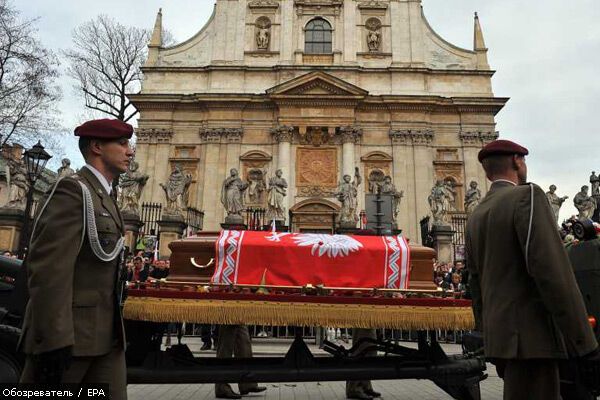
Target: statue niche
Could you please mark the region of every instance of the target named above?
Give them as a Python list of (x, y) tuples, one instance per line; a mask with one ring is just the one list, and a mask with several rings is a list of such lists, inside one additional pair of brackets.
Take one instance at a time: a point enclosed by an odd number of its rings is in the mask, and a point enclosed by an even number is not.
[(256, 27), (255, 36), (257, 48), (258, 50), (267, 51), (269, 50), (269, 48), (271, 37), (271, 21), (266, 16), (261, 16), (256, 20), (255, 27)]
[(381, 44), (381, 29), (382, 25), (379, 19), (375, 18), (370, 18), (366, 21), (365, 26), (367, 30), (366, 41), (367, 39), (367, 45), (370, 52), (380, 52)]
[(253, 168), (248, 170), (246, 179), (248, 183), (247, 195), (249, 204), (260, 205), (264, 204), (264, 196), (266, 188), (265, 176), (265, 172), (262, 170), (257, 168)]

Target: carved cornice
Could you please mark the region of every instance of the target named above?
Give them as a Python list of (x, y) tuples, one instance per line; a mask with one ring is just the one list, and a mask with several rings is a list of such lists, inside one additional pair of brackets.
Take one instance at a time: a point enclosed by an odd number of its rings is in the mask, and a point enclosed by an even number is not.
[(170, 143), (172, 138), (173, 134), (172, 130), (167, 129), (163, 128), (138, 128), (136, 131), (137, 143), (156, 144), (166, 144)]
[(199, 134), (199, 135), (203, 143), (219, 143), (223, 142), (236, 143), (241, 143), (243, 136), (243, 128), (201, 128)]
[(359, 1), (358, 4), (358, 9), (362, 9), (386, 10), (388, 8), (388, 4), (382, 1), (379, 1), (372, 0), (368, 1)]
[(251, 9), (276, 9), (280, 6), (278, 1), (270, 0), (253, 0), (248, 2), (248, 7)]
[(294, 132), (294, 128), (290, 126), (282, 125), (277, 127), (270, 130), (271, 134), (277, 143), (278, 142), (291, 142), (293, 137)]
[(411, 144), (414, 146), (427, 146), (431, 144), (433, 140), (435, 135), (433, 130), (392, 130), (389, 134), (393, 144), (403, 145), (407, 145)]
[(294, 0), (294, 4), (296, 8), (297, 15), (302, 15), (307, 14), (308, 11), (316, 11), (323, 15), (323, 9), (330, 8), (333, 12), (334, 15), (339, 15), (341, 7), (343, 6), (343, 0)]
[(459, 133), (459, 137), (463, 145), (467, 147), (480, 147), (487, 144), (492, 141), (497, 140), (500, 134), (496, 131), (462, 131)]
[(338, 129), (338, 134), (341, 138), (342, 143), (353, 143), (358, 144), (363, 134), (363, 130), (356, 126), (345, 126)]
[(336, 188), (330, 188), (318, 186), (305, 186), (298, 188), (298, 196), (305, 197), (324, 197), (331, 198), (335, 197)]

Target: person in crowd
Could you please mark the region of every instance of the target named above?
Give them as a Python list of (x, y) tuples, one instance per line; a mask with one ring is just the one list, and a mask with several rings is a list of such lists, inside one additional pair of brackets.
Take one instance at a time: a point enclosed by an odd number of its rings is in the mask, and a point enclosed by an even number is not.
[(127, 280), (130, 282), (143, 282), (147, 280), (150, 272), (148, 267), (144, 263), (144, 258), (137, 256), (133, 260), (133, 268), (128, 275)]
[(461, 274), (456, 272), (452, 274), (451, 282), (449, 286), (449, 290), (451, 290), (456, 298), (459, 298), (463, 296), (465, 291), (465, 287), (463, 283), (461, 282), (462, 278)]
[(165, 260), (157, 260), (154, 264), (154, 266), (151, 273), (151, 276), (156, 279), (162, 279), (167, 277), (169, 272), (169, 270), (167, 266), (167, 261)]
[(113, 181), (126, 171), (133, 153), (128, 141), (134, 132), (132, 126), (121, 121), (103, 119), (86, 122), (74, 130), (79, 138), (79, 148), (86, 163), (76, 174), (62, 179), (51, 189), (43, 201), (31, 230), (31, 244), (27, 258), (29, 298), (24, 318), (22, 333), (19, 346), (27, 356), (21, 379), (22, 383), (50, 384), (91, 382), (109, 384), (109, 398), (116, 400), (126, 399), (125, 339), (120, 307), (120, 271), (124, 241), (124, 227), (122, 217), (111, 193)]
[(470, 271), (470, 287), (477, 330), (483, 331), (485, 355), (495, 363), (500, 377), (504, 379), (504, 399), (559, 400), (560, 394), (558, 361), (569, 356), (596, 362), (600, 357), (597, 341), (588, 321), (585, 306), (567, 255), (557, 232), (554, 214), (543, 190), (535, 184), (527, 184), (526, 148), (507, 140), (496, 140), (486, 145), (479, 153), (479, 159), (491, 183), (490, 190), (468, 219), (466, 234), (467, 265)]

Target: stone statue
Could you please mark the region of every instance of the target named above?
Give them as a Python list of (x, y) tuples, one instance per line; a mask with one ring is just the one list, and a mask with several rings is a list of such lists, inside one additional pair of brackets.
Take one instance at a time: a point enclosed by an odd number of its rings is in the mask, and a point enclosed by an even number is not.
[(399, 212), (399, 208), (401, 200), (404, 194), (403, 191), (398, 192), (395, 187), (395, 186), (392, 182), (391, 176), (387, 175), (384, 179), (380, 187), (380, 194), (386, 194), (391, 195), (393, 200), (394, 219), (396, 219)]
[(369, 50), (370, 51), (375, 52), (379, 51), (380, 47), (380, 40), (381, 34), (377, 31), (372, 30), (368, 32), (367, 37), (367, 42)]
[(268, 205), (267, 218), (270, 220), (285, 221), (285, 213), (286, 209), (284, 205), (284, 202), (286, 194), (286, 190), (288, 186), (286, 180), (282, 178), (283, 172), (280, 168), (276, 172), (276, 176), (271, 178), (269, 181), (268, 198)]
[(335, 195), (342, 204), (339, 218), (341, 228), (355, 228), (358, 221), (357, 209), (358, 205), (357, 196), (358, 192), (357, 188), (362, 182), (358, 166), (355, 169), (355, 179), (351, 182), (351, 176), (347, 174), (343, 176), (343, 180), (340, 184), (338, 189)]
[(257, 48), (260, 50), (268, 50), (269, 46), (270, 38), (270, 32), (268, 28), (262, 27), (260, 28), (259, 28), (256, 34), (256, 38)]
[(478, 185), (476, 181), (471, 181), (468, 189), (465, 195), (464, 206), (465, 212), (470, 215), (477, 206), (478, 206), (482, 196), (481, 192), (478, 188)]
[(555, 192), (557, 188), (555, 185), (551, 185), (548, 192), (546, 192), (546, 195), (553, 211), (555, 216), (555, 219), (558, 225), (559, 213), (560, 209), (565, 200), (568, 199), (568, 196), (559, 197)]
[(248, 172), (248, 176), (247, 178), (249, 186), (247, 192), (250, 203), (257, 204), (261, 204), (263, 201), (263, 196), (266, 188), (265, 179), (265, 174), (262, 170), (258, 169), (252, 169)]
[(224, 223), (239, 224), (243, 223), (242, 211), (244, 210), (244, 204), (243, 200), (244, 192), (248, 187), (249, 185), (240, 179), (237, 169), (234, 168), (230, 170), (230, 176), (225, 179), (222, 186), (221, 197), (221, 201), (228, 214)]
[(431, 192), (428, 198), (428, 202), (432, 213), (434, 225), (442, 225), (448, 223), (448, 216), (450, 211), (456, 211), (455, 204), (455, 197), (456, 193), (451, 182), (447, 181), (438, 180), (432, 188)]
[(24, 210), (26, 207), (26, 199), (29, 187), (26, 168), (22, 161), (12, 159), (8, 158), (8, 164), (7, 185), (9, 189), (8, 201), (5, 207)]
[(596, 172), (592, 170), (592, 175), (590, 176), (591, 190), (591, 196), (600, 195), (600, 177), (594, 173)]
[(71, 161), (67, 158), (63, 158), (61, 163), (62, 163), (61, 167), (57, 170), (57, 180), (66, 177), (73, 175), (76, 172), (70, 167)]
[(182, 215), (184, 208), (187, 207), (189, 199), (189, 187), (191, 184), (192, 178), (191, 174), (185, 173), (179, 165), (175, 165), (174, 169), (171, 173), (166, 184), (160, 184), (164, 191), (166, 196), (167, 205), (165, 209), (165, 214), (176, 215)]
[(578, 219), (591, 219), (597, 206), (596, 200), (588, 195), (588, 191), (589, 187), (585, 185), (581, 187), (581, 191), (575, 195), (573, 201), (575, 206), (579, 212)]
[(128, 214), (139, 215), (139, 202), (141, 193), (149, 178), (149, 176), (138, 172), (139, 164), (133, 160), (132, 160), (126, 173), (122, 174), (120, 178), (118, 204), (121, 211)]

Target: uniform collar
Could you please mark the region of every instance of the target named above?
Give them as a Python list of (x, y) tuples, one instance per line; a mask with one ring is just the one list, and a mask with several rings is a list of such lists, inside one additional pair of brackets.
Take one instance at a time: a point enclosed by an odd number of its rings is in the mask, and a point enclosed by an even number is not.
[(492, 182), (492, 184), (494, 184), (498, 183), (503, 185), (504, 187), (504, 183), (507, 183), (514, 186), (517, 186), (517, 184), (512, 181), (504, 179), (498, 179)]
[(112, 182), (109, 182), (104, 175), (99, 172), (96, 168), (91, 165), (86, 163), (85, 167), (89, 169), (96, 177), (104, 189), (105, 189), (106, 193), (110, 195), (112, 190)]

